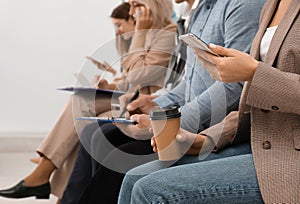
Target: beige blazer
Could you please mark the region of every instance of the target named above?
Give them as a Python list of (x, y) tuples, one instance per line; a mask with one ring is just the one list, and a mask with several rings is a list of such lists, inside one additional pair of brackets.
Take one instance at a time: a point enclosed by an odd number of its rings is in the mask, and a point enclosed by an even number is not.
[[(172, 51), (175, 47), (176, 25), (172, 23), (161, 29), (152, 29), (145, 31), (135, 31), (130, 47), (129, 52), (123, 57), (122, 66), (124, 70), (120, 80), (118, 82), (118, 88), (122, 90), (127, 89), (126, 85), (130, 85), (128, 92), (134, 92), (138, 88), (140, 88), (140, 92), (146, 94), (150, 94), (163, 87), (164, 83), (165, 76), (171, 55)], [(144, 40), (144, 42), (140, 42)]]
[[(265, 62), (259, 64), (251, 83), (246, 83), (241, 98), (239, 112), (232, 112), (225, 118), (223, 122), (212, 127), (200, 133), (211, 137), (216, 144), (216, 150), (221, 149), (235, 141), (236, 142), (246, 141), (251, 135), (251, 141), (254, 163), (258, 179), (260, 189), (265, 203), (300, 203), (300, 16), (300, 0), (293, 0), (284, 18), (278, 27), (273, 39)], [(260, 46), (261, 40), (270, 22), (280, 0), (268, 0), (263, 8), (260, 23), (260, 27), (252, 44), (251, 55), (259, 60)]]

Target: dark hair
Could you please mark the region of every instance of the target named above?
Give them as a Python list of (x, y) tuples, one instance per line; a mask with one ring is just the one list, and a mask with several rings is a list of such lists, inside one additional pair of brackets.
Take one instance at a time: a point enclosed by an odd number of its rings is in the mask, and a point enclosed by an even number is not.
[(126, 2), (123, 3), (115, 8), (112, 12), (112, 13), (110, 17), (112, 18), (123, 19), (127, 21), (130, 17), (129, 13), (130, 9), (130, 4)]

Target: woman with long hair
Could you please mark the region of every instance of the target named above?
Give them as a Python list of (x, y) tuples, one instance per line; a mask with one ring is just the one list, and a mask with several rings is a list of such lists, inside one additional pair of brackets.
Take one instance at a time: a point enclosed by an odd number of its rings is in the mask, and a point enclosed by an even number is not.
[[(117, 203), (119, 190), (126, 171), (142, 163), (155, 159), (156, 155), (153, 152), (149, 140), (140, 141), (141, 138), (132, 138), (122, 133), (117, 127), (112, 124), (92, 124), (85, 127), (80, 136), (81, 140), (77, 159), (72, 173), (62, 199), (62, 204), (71, 203)], [(156, 66), (149, 70), (149, 63), (154, 64), (158, 60), (152, 57), (143, 61), (145, 52), (143, 44), (151, 41), (156, 42), (159, 37), (170, 34), (164, 32), (174, 25), (170, 19), (172, 8), (172, 2), (168, 0), (161, 1), (161, 0), (134, 0), (129, 1), (131, 6), (130, 14), (136, 17), (136, 28), (128, 54), (124, 59), (124, 64), (131, 62), (140, 66), (139, 70), (144, 70), (143, 73), (152, 72), (146, 75), (157, 80), (161, 75), (155, 70)], [(141, 160), (129, 161), (120, 156), (120, 152), (125, 155), (131, 154), (136, 155), (149, 155), (146, 160)], [(156, 44), (156, 49), (149, 52), (156, 52), (166, 46), (164, 41), (159, 44)], [(142, 78), (141, 72), (132, 75), (128, 72), (127, 78), (133, 79), (135, 77)], [(156, 90), (155, 86), (145, 86), (139, 90), (146, 91)], [(148, 78), (144, 78), (140, 83), (145, 84)], [(167, 56), (166, 54), (160, 53), (160, 57)], [(136, 73), (137, 69), (132, 72)]]
[(191, 148), (198, 152), (206, 148), (208, 144), (214, 147), (214, 151), (219, 152), (227, 146), (251, 140), (252, 153), (248, 154), (178, 166), (158, 171), (142, 178), (138, 174), (148, 170), (152, 166), (146, 165), (133, 170), (125, 177), (123, 184), (124, 193), (120, 198), (121, 202), (124, 196), (128, 196), (131, 203), (171, 203), (177, 201), (184, 203), (223, 203), (227, 204), (236, 203), (300, 203), (300, 105), (300, 74), (300, 0), (267, 0), (261, 14), (259, 29), (253, 42), (250, 55), (237, 50), (211, 44), (209, 49), (223, 57), (216, 57), (199, 50), (194, 50), (199, 59), (210, 72), (215, 79), (227, 83), (239, 81), (246, 81), (241, 98), (239, 110), (232, 112), (225, 118), (223, 122), (197, 134), (187, 133), (181, 136), (181, 140), (194, 141)]
[[(94, 116), (111, 110), (111, 96), (97, 96), (83, 97), (75, 93), (70, 99), (63, 111), (60, 115), (54, 127), (37, 150), (41, 157), (40, 162), (33, 172), (14, 187), (0, 191), (0, 196), (11, 198), (21, 198), (33, 196), (37, 198), (49, 198), (50, 191), (60, 199), (74, 164), (77, 153), (79, 138), (77, 133), (84, 124), (80, 124), (73, 118), (79, 116)], [(131, 32), (147, 28), (145, 23), (150, 21), (145, 19), (142, 14), (140, 21), (136, 23), (129, 11), (130, 6), (126, 3), (118, 7), (119, 12), (114, 10), (111, 16), (114, 23), (118, 20), (123, 19), (122, 23), (127, 24), (129, 29), (117, 30), (121, 36), (127, 36), (129, 32), (133, 33), (130, 37), (131, 41), (128, 53), (120, 52), (123, 54), (121, 64), (123, 71), (122, 76), (109, 85), (113, 89), (119, 89), (125, 91), (129, 91), (139, 89), (144, 93), (149, 94), (156, 90), (163, 81), (171, 52), (175, 44), (175, 35), (176, 25), (172, 24), (168, 17), (161, 22), (155, 19), (150, 27), (159, 29), (163, 28), (165, 32), (161, 31), (137, 34)], [(172, 7), (164, 7), (168, 9), (167, 14), (163, 12), (159, 14), (160, 17), (168, 15)], [(142, 85), (140, 87), (140, 81), (146, 81)], [(102, 87), (102, 80), (98, 86)], [(51, 189), (49, 182), (51, 176)], [(156, 73), (156, 77), (152, 76)], [(123, 10), (125, 10), (125, 16)], [(118, 26), (120, 22), (116, 24)]]

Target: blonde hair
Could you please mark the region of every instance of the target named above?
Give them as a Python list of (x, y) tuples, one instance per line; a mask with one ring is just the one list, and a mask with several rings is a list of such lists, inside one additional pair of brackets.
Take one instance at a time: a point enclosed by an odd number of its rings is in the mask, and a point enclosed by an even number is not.
[(149, 7), (152, 13), (153, 19), (153, 28), (156, 29), (162, 28), (167, 26), (168, 25), (172, 22), (171, 17), (173, 9), (173, 5), (171, 0), (137, 0)]

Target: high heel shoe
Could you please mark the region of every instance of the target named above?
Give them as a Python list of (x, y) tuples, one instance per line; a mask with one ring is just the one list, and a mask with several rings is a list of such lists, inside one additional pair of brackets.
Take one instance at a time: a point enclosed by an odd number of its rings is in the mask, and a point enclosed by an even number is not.
[(23, 180), (11, 188), (2, 190), (0, 190), (0, 196), (8, 198), (23, 198), (35, 196), (37, 200), (38, 199), (49, 199), (49, 198), (51, 191), (50, 183), (48, 181), (48, 183), (33, 187), (27, 187), (26, 188), (25, 183)]

